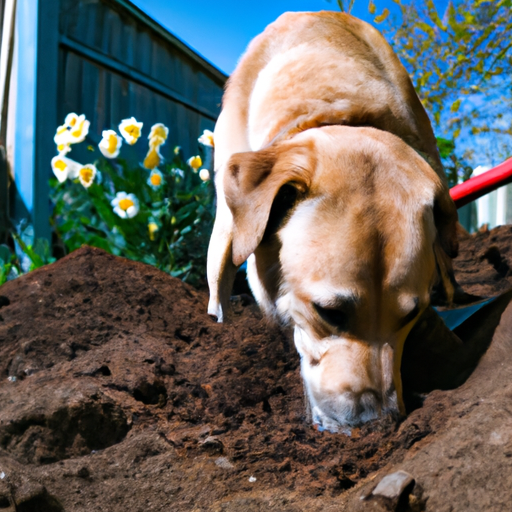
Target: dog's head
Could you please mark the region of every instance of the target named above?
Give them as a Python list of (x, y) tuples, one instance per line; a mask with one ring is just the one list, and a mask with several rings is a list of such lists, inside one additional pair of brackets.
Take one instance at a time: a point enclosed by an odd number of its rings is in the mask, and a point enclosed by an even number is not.
[(224, 191), (234, 220), (233, 261), (238, 266), (252, 253), (264, 253), (273, 211), (284, 187), (297, 191), (283, 222), (275, 227), (274, 241), (278, 243), (279, 284), (263, 309), (271, 309), (294, 326), (296, 347), (300, 354), (302, 374), (314, 421), (331, 430), (359, 424), (387, 412), (404, 412), (401, 396), (400, 362), (404, 342), (412, 327), (429, 303), (433, 286), (438, 282), (445, 285), (444, 296), (451, 297), (450, 280), (438, 278), (450, 274), (450, 268), (445, 268), (457, 251), (455, 230), (457, 214), (445, 184), (421, 157), (396, 136), (370, 128), (331, 126), (306, 131), (287, 141), (260, 151), (232, 155), (224, 179)]

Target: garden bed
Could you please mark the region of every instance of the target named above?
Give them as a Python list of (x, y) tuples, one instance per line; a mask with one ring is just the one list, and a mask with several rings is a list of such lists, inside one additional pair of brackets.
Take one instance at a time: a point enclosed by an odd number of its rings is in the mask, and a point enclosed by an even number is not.
[[(388, 418), (354, 430), (351, 436), (317, 431), (308, 424), (297, 356), (290, 333), (268, 325), (246, 295), (234, 298), (235, 318), (231, 324), (218, 324), (206, 314), (207, 295), (147, 265), (111, 256), (98, 249), (83, 247), (60, 261), (5, 284), (0, 290), (0, 478), (0, 508), (22, 511), (194, 511), (333, 511), (371, 508), (369, 501), (361, 500), (384, 475), (403, 468), (415, 478), (408, 505), (401, 504), (402, 510), (461, 511), (478, 510), (509, 511), (512, 494), (512, 308), (506, 309), (489, 350), (467, 381), (457, 389), (416, 394), (416, 408), (400, 424)], [(461, 255), (456, 261), (457, 278), (468, 292), (491, 297), (512, 287), (512, 228), (507, 226), (461, 239)], [(481, 322), (467, 337), (490, 341), (504, 306), (494, 320)], [(385, 504), (374, 501), (373, 510), (385, 510)]]

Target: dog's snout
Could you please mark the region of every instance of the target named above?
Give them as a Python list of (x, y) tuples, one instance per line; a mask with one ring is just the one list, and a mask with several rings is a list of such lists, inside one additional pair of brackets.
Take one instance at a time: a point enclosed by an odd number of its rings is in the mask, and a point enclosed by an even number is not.
[(361, 392), (357, 392), (347, 391), (329, 400), (318, 400), (312, 411), (313, 415), (313, 422), (323, 428), (332, 432), (338, 432), (345, 427), (354, 427), (379, 417), (382, 407), (382, 400), (376, 390), (368, 389)]

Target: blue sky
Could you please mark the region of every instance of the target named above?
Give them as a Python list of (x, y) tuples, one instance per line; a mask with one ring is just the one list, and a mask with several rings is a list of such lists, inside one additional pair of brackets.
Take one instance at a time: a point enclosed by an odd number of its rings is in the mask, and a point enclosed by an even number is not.
[[(260, 0), (245, 2), (238, 0), (196, 0), (192, 1), (174, 0), (132, 0), (133, 3), (188, 44), (204, 57), (229, 75), (234, 69), (238, 59), (252, 38), (264, 30), (264, 28), (281, 14), (288, 11), (301, 11), (338, 10), (336, 0)], [(367, 0), (356, 0), (352, 14), (368, 20)], [(397, 8), (391, 0), (375, 0), (379, 12), (386, 6), (393, 10)]]
[[(234, 69), (239, 58), (244, 51), (251, 39), (263, 31), (265, 27), (283, 13), (289, 11), (339, 10), (336, 0), (258, 0), (250, 2), (242, 2), (238, 0), (196, 0), (192, 1), (174, 0), (130, 0), (136, 5), (225, 73), (230, 74)], [(352, 14), (367, 21), (371, 21), (372, 17), (368, 11), (368, 0), (355, 0)], [(391, 0), (374, 0), (378, 14), (386, 7), (393, 13), (398, 13), (398, 6)], [(449, 0), (433, 0), (442, 17)], [(458, 142), (458, 147), (463, 150), (467, 145), (462, 136)], [(482, 163), (483, 153), (477, 160)]]

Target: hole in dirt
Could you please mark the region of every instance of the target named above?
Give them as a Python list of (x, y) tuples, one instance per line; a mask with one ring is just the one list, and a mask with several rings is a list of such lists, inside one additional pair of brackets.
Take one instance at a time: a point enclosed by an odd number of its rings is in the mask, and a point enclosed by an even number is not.
[(64, 509), (57, 499), (48, 493), (46, 489), (42, 487), (41, 491), (35, 495), (30, 497), (26, 500), (16, 504), (15, 512), (64, 512)]
[(135, 387), (132, 394), (135, 399), (147, 405), (155, 405), (165, 403), (167, 399), (167, 391), (163, 383), (159, 381), (155, 381), (154, 383), (150, 383), (145, 380), (143, 380)]
[(108, 366), (107, 365), (103, 365), (95, 371), (95, 375), (110, 376), (111, 376), (111, 372)]
[(425, 394), (437, 389), (442, 390), (454, 389), (464, 384), (477, 366), (480, 359), (489, 347), (502, 315), (512, 298), (512, 290), (501, 295), (491, 302), (485, 305), (452, 331), (446, 325), (433, 308), (428, 308), (422, 315), (411, 331), (405, 343), (402, 360), (401, 372), (406, 408), (408, 413), (422, 406)]
[(130, 429), (125, 414), (121, 408), (111, 403), (104, 403), (91, 401), (72, 406), (59, 409), (48, 416), (42, 415), (28, 416), (16, 422), (0, 427), (0, 446), (22, 463), (44, 464), (51, 463), (69, 458), (88, 454), (95, 450), (100, 450), (118, 443), (124, 438)]
[(10, 508), (10, 502), (7, 496), (1, 495), (0, 496), (0, 509), (3, 509)]

